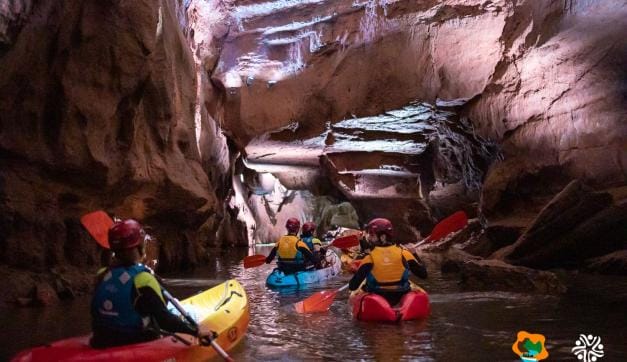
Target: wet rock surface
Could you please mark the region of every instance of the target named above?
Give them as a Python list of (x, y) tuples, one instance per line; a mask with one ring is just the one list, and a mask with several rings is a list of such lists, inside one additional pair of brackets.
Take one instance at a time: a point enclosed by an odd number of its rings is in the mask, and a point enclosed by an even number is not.
[(586, 270), (603, 274), (620, 275), (627, 275), (627, 250), (622, 250), (599, 257), (591, 259), (586, 262)]
[(613, 198), (609, 193), (595, 192), (576, 179), (549, 202), (515, 243), (496, 252), (491, 256), (519, 265), (543, 268), (580, 266), (584, 260), (592, 256), (600, 256), (612, 251), (627, 247), (625, 235), (627, 235), (627, 209), (613, 204)]
[[(428, 234), (434, 224), (433, 212), (443, 216), (446, 211), (437, 205), (447, 204), (447, 209), (465, 209), (471, 201), (478, 202), (480, 184), (485, 171), (497, 152), (495, 146), (474, 135), (467, 120), (461, 119), (454, 113), (423, 103), (413, 103), (400, 109), (392, 110), (378, 116), (348, 119), (329, 125), (320, 135), (304, 140), (283, 140), (290, 131), (282, 130), (254, 140), (246, 148), (248, 165), (259, 170), (272, 164), (279, 173), (282, 164), (286, 169), (293, 166), (314, 168), (316, 162), (321, 170), (314, 177), (323, 177), (354, 205), (360, 218), (364, 222), (375, 217), (387, 217), (394, 223), (397, 239), (402, 242), (414, 242), (418, 236)], [(434, 207), (430, 203), (430, 192), (436, 189), (441, 190), (452, 184), (456, 185), (456, 193), (448, 197), (442, 193)]]
[(471, 260), (461, 264), (459, 269), (460, 277), (460, 283), (466, 290), (495, 290), (530, 293), (557, 294), (565, 292), (566, 288), (559, 280), (555, 274), (545, 271), (540, 271), (524, 267), (515, 266), (496, 260), (481, 260), (477, 261)]
[[(197, 79), (195, 61), (184, 34), (187, 30), (185, 10), (178, 1), (122, 2), (77, 1), (73, 2), (36, 2), (11, 0), (0, 5), (0, 161), (1, 175), (0, 227), (2, 232), (0, 260), (8, 265), (43, 271), (58, 265), (84, 266), (97, 264), (99, 257), (93, 242), (78, 224), (78, 218), (86, 212), (101, 208), (118, 217), (133, 217), (154, 228), (151, 232), (161, 240), (165, 255), (160, 266), (165, 269), (200, 261), (204, 255), (194, 234), (210, 214), (222, 214), (225, 183), (231, 166), (225, 138), (204, 107), (195, 107), (199, 103), (198, 88), (208, 84)], [(172, 250), (186, 240), (196, 245), (176, 252)], [(220, 225), (219, 221), (214, 224), (214, 233)]]
[(530, 293), (557, 294), (565, 292), (566, 288), (553, 272), (542, 271), (524, 267), (516, 266), (497, 260), (491, 260), (472, 255), (455, 248), (451, 248), (443, 254), (439, 262), (439, 266), (442, 273), (457, 277), (461, 286), (466, 290), (479, 291), (500, 291)]
[(0, 266), (0, 279), (5, 282), (5, 292), (0, 295), (0, 303), (13, 304), (26, 307), (34, 307), (45, 306), (56, 303), (60, 300), (69, 299), (92, 292), (95, 279), (95, 274), (96, 270), (93, 268), (86, 268), (68, 267), (56, 268), (46, 273), (31, 272), (23, 269), (19, 270), (5, 266)]

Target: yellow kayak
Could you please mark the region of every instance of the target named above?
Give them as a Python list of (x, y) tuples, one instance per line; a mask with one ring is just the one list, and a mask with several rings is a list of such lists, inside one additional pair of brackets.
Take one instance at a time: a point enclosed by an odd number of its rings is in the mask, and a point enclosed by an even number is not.
[[(200, 329), (208, 329), (217, 333), (216, 343), (226, 351), (236, 346), (242, 339), (247, 331), (250, 318), (248, 299), (245, 290), (237, 280), (233, 279), (180, 302), (187, 310), (196, 310)], [(211, 347), (194, 346), (189, 348), (188, 357), (194, 361), (209, 359), (216, 356), (217, 352)]]
[[(202, 346), (198, 344), (198, 339), (189, 335), (182, 334), (178, 335), (192, 344), (186, 345), (172, 337), (165, 337), (148, 342), (115, 347), (104, 349), (94, 349), (89, 346), (89, 335), (71, 338), (51, 343), (45, 346), (37, 347), (24, 351), (15, 356), (11, 361), (122, 361), (137, 362), (160, 361), (207, 361), (217, 356), (217, 352), (210, 346)], [(216, 332), (218, 336), (215, 340), (225, 351), (230, 350), (240, 342), (246, 333), (249, 322), (249, 307), (246, 293), (240, 283), (233, 279), (180, 302), (190, 314), (198, 323), (200, 328)]]

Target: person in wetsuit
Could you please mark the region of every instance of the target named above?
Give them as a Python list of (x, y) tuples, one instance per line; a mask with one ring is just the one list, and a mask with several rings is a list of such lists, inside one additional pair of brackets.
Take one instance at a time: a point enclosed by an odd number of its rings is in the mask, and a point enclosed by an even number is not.
[(300, 229), (300, 221), (295, 218), (289, 218), (286, 223), (287, 234), (281, 237), (266, 259), (266, 263), (270, 263), (278, 255), (277, 268), (285, 274), (292, 274), (296, 272), (306, 270), (308, 265), (319, 265), (319, 261), (315, 257), (307, 245), (297, 235)]
[(378, 218), (369, 222), (366, 228), (368, 242), (374, 246), (370, 253), (363, 258), (359, 268), (349, 283), (349, 289), (353, 291), (360, 287), (365, 280), (363, 290), (381, 295), (393, 306), (397, 304), (404, 295), (411, 290), (409, 279), (410, 272), (421, 278), (427, 278), (427, 272), (425, 266), (409, 251), (400, 247), (393, 242), (393, 225), (388, 219)]
[(162, 288), (150, 269), (140, 263), (144, 254), (144, 233), (140, 224), (132, 219), (115, 222), (108, 232), (110, 246), (115, 256), (108, 267), (101, 269), (97, 275), (97, 285), (91, 302), (92, 336), (90, 343), (93, 348), (105, 348), (148, 341), (160, 338), (163, 331), (193, 335), (205, 340), (211, 336), (200, 332), (195, 328), (167, 310)]

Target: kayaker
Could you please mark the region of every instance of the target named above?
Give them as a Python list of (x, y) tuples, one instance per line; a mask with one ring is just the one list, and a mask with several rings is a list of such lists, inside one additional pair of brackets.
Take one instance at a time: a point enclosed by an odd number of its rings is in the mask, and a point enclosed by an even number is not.
[(359, 236), (360, 255), (359, 259), (363, 258), (365, 255), (370, 253), (374, 246), (368, 239), (368, 237), (367, 232), (363, 231)]
[(307, 269), (307, 264), (311, 265), (320, 266), (319, 260), (313, 254), (305, 242), (299, 239), (297, 235), (300, 229), (300, 221), (295, 218), (289, 218), (286, 223), (287, 234), (281, 237), (266, 259), (266, 263), (270, 263), (278, 255), (277, 268), (286, 274), (290, 274)]
[(319, 239), (314, 237), (313, 234), (316, 229), (316, 224), (310, 221), (303, 224), (300, 237), (303, 242), (305, 242), (314, 255), (318, 260), (322, 259), (326, 253), (326, 249), (322, 248), (322, 244)]
[(393, 225), (388, 219), (375, 218), (366, 225), (367, 241), (375, 246), (371, 252), (363, 258), (359, 268), (349, 283), (349, 289), (353, 291), (360, 287), (363, 281), (367, 280), (363, 287), (365, 291), (381, 295), (393, 306), (397, 304), (405, 293), (411, 290), (409, 279), (409, 271), (421, 278), (427, 278), (427, 272), (425, 266), (408, 251), (394, 244), (393, 239)]
[(189, 334), (205, 339), (211, 336), (200, 332), (177, 316), (169, 312), (166, 307), (166, 302), (160, 285), (150, 269), (140, 263), (145, 254), (144, 232), (140, 224), (131, 218), (121, 221), (115, 222), (108, 232), (110, 246), (115, 256), (109, 267), (101, 269), (97, 276), (97, 284), (91, 304), (92, 330), (93, 334), (90, 343), (93, 348), (104, 348), (149, 341), (160, 337), (160, 330)]

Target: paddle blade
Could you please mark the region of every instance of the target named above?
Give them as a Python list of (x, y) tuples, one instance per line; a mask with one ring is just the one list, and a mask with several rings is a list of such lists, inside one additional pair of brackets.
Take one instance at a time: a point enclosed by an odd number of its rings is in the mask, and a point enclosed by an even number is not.
[(331, 244), (331, 245), (340, 249), (346, 249), (354, 247), (359, 246), (359, 239), (358, 235), (348, 235), (350, 236), (341, 237), (334, 240)]
[(257, 267), (261, 265), (265, 264), (266, 256), (264, 255), (251, 255), (253, 256), (248, 256), (244, 258), (244, 268), (250, 268)]
[(100, 210), (98, 211), (92, 212), (82, 216), (81, 219), (81, 223), (89, 233), (97, 242), (101, 246), (106, 249), (109, 249), (110, 247), (108, 239), (108, 232), (111, 227), (114, 223), (112, 219), (104, 211)]
[(463, 211), (458, 211), (438, 223), (435, 227), (430, 235), (425, 240), (429, 242), (434, 242), (452, 233), (462, 229), (468, 224), (468, 219), (466, 213)]
[(333, 302), (338, 291), (337, 289), (334, 290), (317, 292), (302, 301), (295, 303), (294, 307), (297, 313), (303, 314), (308, 313), (324, 312), (328, 311), (330, 307)]

